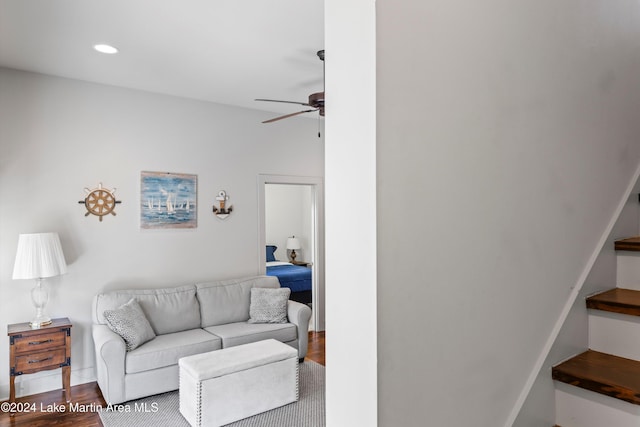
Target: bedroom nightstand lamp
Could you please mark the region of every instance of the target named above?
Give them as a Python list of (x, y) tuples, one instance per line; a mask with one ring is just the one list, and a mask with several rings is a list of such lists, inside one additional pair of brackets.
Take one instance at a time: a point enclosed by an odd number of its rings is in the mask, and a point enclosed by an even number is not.
[(64, 274), (68, 271), (59, 239), (58, 233), (39, 233), (35, 234), (19, 234), (18, 246), (12, 279), (36, 279), (36, 285), (31, 292), (32, 300), (36, 309), (36, 316), (30, 323), (31, 329), (37, 329), (52, 323), (51, 319), (45, 314), (45, 307), (48, 301), (48, 292), (42, 283), (43, 279)]
[(296, 254), (295, 250), (297, 250), (301, 249), (301, 245), (299, 239), (294, 236), (291, 237), (287, 239), (287, 244), (286, 246), (288, 250), (291, 250), (290, 257), (291, 262), (294, 263), (297, 255)]

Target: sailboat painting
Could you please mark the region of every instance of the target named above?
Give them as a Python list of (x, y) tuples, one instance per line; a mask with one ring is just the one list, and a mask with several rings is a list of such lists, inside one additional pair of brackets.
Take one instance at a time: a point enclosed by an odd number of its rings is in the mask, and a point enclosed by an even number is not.
[(142, 229), (192, 228), (197, 228), (197, 175), (159, 172), (141, 172), (140, 225)]

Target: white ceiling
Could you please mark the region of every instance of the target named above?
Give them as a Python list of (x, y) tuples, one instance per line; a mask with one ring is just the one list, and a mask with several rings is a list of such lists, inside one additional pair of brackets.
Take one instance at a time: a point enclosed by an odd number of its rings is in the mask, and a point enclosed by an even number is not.
[[(323, 0), (0, 0), (0, 66), (125, 87), (268, 111), (264, 119), (305, 109), (293, 104), (255, 102), (254, 98), (264, 98), (306, 102), (309, 94), (323, 90), (323, 65), (316, 55), (317, 50), (324, 49)], [(117, 55), (104, 55), (93, 50), (92, 46), (98, 43), (110, 44), (120, 49)], [(317, 113), (303, 115), (317, 117)]]

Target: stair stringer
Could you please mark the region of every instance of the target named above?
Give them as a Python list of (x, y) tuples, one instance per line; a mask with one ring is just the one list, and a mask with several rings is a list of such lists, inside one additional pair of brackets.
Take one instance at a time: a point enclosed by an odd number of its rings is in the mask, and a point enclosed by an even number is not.
[[(638, 198), (630, 195), (640, 192), (640, 163), (636, 169), (611, 218), (579, 277), (568, 296), (562, 310), (555, 323), (553, 328), (542, 349), (503, 427), (513, 427), (515, 422), (539, 377), (543, 383), (549, 378), (552, 365), (560, 360), (550, 360), (551, 351), (560, 333), (575, 305), (579, 311), (578, 315), (583, 316), (585, 325), (587, 325), (586, 308), (580, 309), (584, 304), (575, 304), (581, 294), (584, 298), (584, 286), (596, 263), (602, 253), (607, 251), (607, 244), (613, 249), (613, 242), (617, 239), (638, 233), (638, 219), (637, 212)], [(609, 284), (601, 283), (601, 290), (612, 287), (611, 284), (616, 282), (612, 280)], [(585, 334), (583, 351), (588, 346), (588, 335)], [(549, 389), (545, 388), (544, 393), (555, 394), (553, 387)], [(632, 216), (635, 211), (635, 218), (630, 220), (627, 216)], [(623, 215), (626, 207), (630, 215)], [(612, 277), (615, 281), (615, 269)], [(565, 358), (572, 354), (566, 354)]]

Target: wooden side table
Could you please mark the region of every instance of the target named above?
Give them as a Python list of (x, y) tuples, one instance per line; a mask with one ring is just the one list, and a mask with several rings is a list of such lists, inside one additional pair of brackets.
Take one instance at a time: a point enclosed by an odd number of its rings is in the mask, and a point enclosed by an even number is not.
[(7, 329), (10, 342), (10, 402), (15, 402), (15, 380), (16, 376), (35, 373), (41, 371), (62, 368), (62, 382), (67, 402), (71, 399), (70, 383), (71, 361), (71, 337), (70, 332), (72, 325), (68, 318), (58, 318), (52, 320), (52, 324), (36, 329), (32, 329), (28, 322), (8, 325)]
[(310, 267), (311, 263), (303, 261), (292, 261), (291, 263), (294, 265), (302, 266), (306, 267)]

